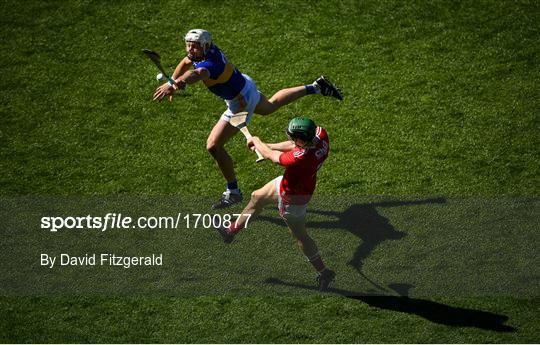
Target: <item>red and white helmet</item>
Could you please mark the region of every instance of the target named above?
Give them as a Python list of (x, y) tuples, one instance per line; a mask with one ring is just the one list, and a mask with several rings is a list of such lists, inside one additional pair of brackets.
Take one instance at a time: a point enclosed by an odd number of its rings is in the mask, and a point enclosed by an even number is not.
[(184, 38), (185, 42), (197, 42), (200, 44), (206, 54), (207, 49), (211, 46), (212, 42), (212, 36), (210, 32), (202, 29), (193, 29), (189, 31), (188, 32)]

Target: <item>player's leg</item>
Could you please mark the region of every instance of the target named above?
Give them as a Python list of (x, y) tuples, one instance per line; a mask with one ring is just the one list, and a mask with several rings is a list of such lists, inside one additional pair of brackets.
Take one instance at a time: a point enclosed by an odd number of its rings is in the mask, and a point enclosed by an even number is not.
[(224, 146), (227, 141), (238, 132), (238, 129), (231, 125), (227, 122), (220, 118), (211, 131), (207, 139), (207, 149), (217, 163), (227, 183), (227, 190), (222, 196), (219, 202), (214, 205), (213, 208), (219, 208), (226, 207), (242, 200), (242, 196), (238, 187), (232, 159), (226, 150)]
[(325, 96), (331, 96), (340, 100), (344, 99), (341, 92), (333, 83), (331, 83), (326, 76), (322, 76), (311, 84), (282, 89), (276, 93), (268, 100), (261, 92), (261, 97), (255, 109), (256, 114), (265, 115), (273, 113), (281, 107), (290, 103), (304, 96), (311, 94), (321, 94)]
[(261, 98), (255, 109), (255, 113), (262, 115), (265, 115), (273, 113), (281, 107), (290, 103), (308, 94), (305, 86), (298, 86), (296, 87), (288, 88), (280, 90), (269, 99), (265, 95), (261, 93)]
[(236, 178), (234, 171), (232, 159), (225, 149), (224, 146), (226, 142), (238, 132), (238, 129), (231, 125), (227, 122), (220, 119), (215, 125), (211, 131), (207, 139), (207, 145), (206, 147), (208, 151), (216, 161), (225, 179), (229, 182), (235, 180)]
[[(315, 257), (318, 253), (318, 249), (315, 243), (312, 238), (308, 234), (305, 225), (305, 218), (296, 219), (294, 218), (285, 219), (290, 233), (296, 241), (297, 244), (304, 255), (310, 260)], [(314, 267), (319, 271), (325, 268), (324, 264), (322, 264), (322, 267)]]
[(227, 188), (218, 203), (213, 205), (214, 209), (224, 208), (238, 202), (242, 201), (242, 193), (240, 192), (234, 171), (232, 158), (228, 154), (224, 148), (224, 144), (239, 130), (229, 124), (230, 119), (233, 115), (243, 111), (249, 112), (246, 122), (249, 123), (260, 97), (259, 93), (253, 80), (245, 74), (246, 84), (239, 95), (231, 100), (226, 100), (227, 108), (210, 134), (207, 143), (207, 148), (217, 162), (227, 182)]
[(272, 180), (256, 191), (252, 192), (250, 200), (238, 218), (232, 222), (231, 226), (227, 228), (223, 227), (216, 229), (222, 237), (225, 243), (231, 243), (233, 240), (235, 235), (248, 224), (256, 216), (263, 210), (264, 206), (278, 201), (278, 197), (276, 189), (276, 184), (275, 180)]
[(247, 220), (254, 216), (257, 216), (263, 209), (266, 205), (271, 204), (275, 204), (278, 200), (275, 184), (275, 180), (272, 180), (264, 185), (262, 188), (256, 190), (251, 193), (251, 197), (249, 202), (244, 209), (241, 216), (237, 220), (235, 223), (237, 228), (243, 228)]
[(288, 205), (285, 209), (283, 216), (288, 226), (290, 233), (296, 241), (299, 247), (308, 260), (318, 273), (316, 278), (318, 286), (321, 291), (327, 290), (329, 285), (335, 279), (335, 272), (326, 267), (326, 266), (322, 259), (316, 244), (307, 232), (305, 225), (305, 206)]

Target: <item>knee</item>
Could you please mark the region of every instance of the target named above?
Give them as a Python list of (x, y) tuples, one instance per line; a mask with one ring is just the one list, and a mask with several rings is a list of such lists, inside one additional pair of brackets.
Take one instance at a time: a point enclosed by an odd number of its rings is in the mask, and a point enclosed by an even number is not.
[(279, 107), (279, 105), (272, 99), (270, 99), (268, 105), (268, 107), (266, 109), (266, 114), (264, 115), (268, 115), (274, 113)]
[(261, 105), (261, 103), (256, 109), (256, 113), (260, 115), (268, 115), (276, 111), (278, 107), (277, 106), (273, 101), (272, 99), (268, 101)]
[(268, 115), (274, 112), (275, 110), (269, 107), (262, 109), (258, 111), (258, 114), (261, 115)]
[(299, 245), (303, 245), (305, 243), (311, 241), (311, 239), (303, 225), (303, 221), (295, 217), (291, 217), (291, 215), (284, 215), (283, 217), (289, 229), (289, 231), (292, 236), (297, 242)]
[(294, 240), (297, 244), (298, 246), (303, 247), (307, 245), (307, 243), (312, 239), (306, 234), (298, 234), (292, 233)]
[(263, 204), (264, 200), (263, 202), (264, 197), (260, 190), (256, 190), (251, 193), (251, 199), (250, 197), (251, 202), (254, 206), (255, 207), (259, 207)]
[(216, 141), (210, 138), (207, 140), (206, 147), (207, 151), (213, 156), (216, 156), (219, 152), (219, 151), (223, 149), (223, 146), (219, 145)]
[(297, 241), (299, 245), (302, 245), (310, 240), (310, 239), (309, 235), (305, 234), (296, 234), (294, 236)]

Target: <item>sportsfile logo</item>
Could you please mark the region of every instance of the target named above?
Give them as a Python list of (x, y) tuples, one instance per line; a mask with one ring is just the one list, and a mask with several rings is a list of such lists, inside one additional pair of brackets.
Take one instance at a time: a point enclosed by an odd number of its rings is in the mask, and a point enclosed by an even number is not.
[(135, 229), (154, 229), (203, 228), (207, 229), (209, 228), (230, 227), (241, 216), (248, 217), (244, 227), (247, 227), (251, 214), (218, 214), (178, 213), (173, 216), (161, 216), (139, 217), (135, 220), (129, 216), (124, 216), (120, 213), (108, 213), (104, 216), (94, 216), (90, 215), (82, 216), (69, 216), (65, 217), (55, 216), (47, 216), (41, 217), (41, 228), (53, 232), (65, 229), (95, 229), (103, 232), (108, 230)]
[(112, 213), (107, 213), (104, 217), (91, 215), (72, 217), (74, 216), (60, 217), (41, 217), (41, 228), (50, 230), (52, 233), (62, 229), (100, 229), (101, 231), (105, 231), (109, 229), (127, 229), (131, 227), (132, 221), (132, 217), (124, 217), (120, 214)]

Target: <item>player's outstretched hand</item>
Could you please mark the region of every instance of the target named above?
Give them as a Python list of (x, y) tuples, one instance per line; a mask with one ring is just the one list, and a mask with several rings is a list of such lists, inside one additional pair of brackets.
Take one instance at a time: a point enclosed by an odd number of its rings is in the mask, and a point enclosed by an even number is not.
[(172, 86), (171, 86), (167, 83), (163, 84), (157, 88), (153, 96), (153, 100), (156, 101), (161, 102), (162, 99), (166, 96), (171, 96), (171, 97), (169, 97), (170, 102), (172, 100), (172, 94), (174, 90)]

